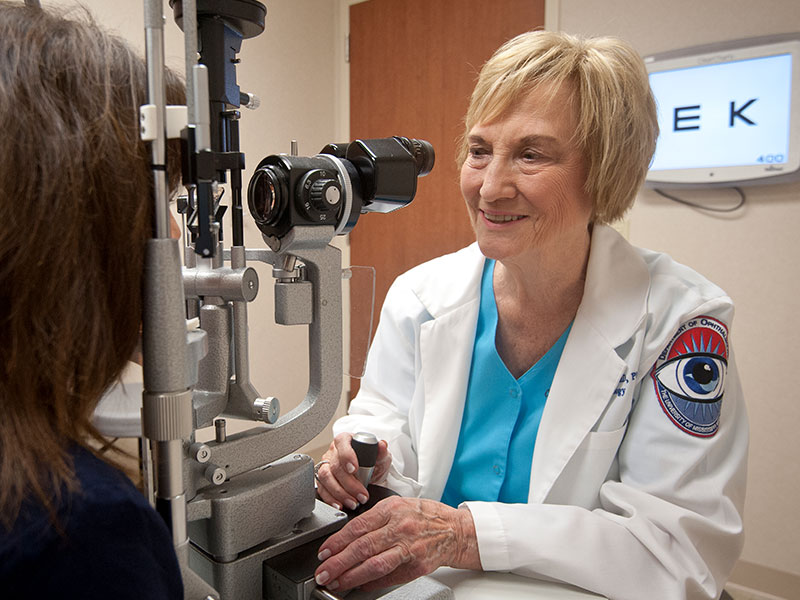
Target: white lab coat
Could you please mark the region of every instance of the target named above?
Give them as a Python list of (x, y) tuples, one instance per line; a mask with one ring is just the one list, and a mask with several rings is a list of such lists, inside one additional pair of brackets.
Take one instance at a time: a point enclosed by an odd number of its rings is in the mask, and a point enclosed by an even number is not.
[[(634, 248), (610, 227), (594, 226), (584, 294), (555, 375), (541, 421), (533, 455), (528, 503), (467, 502), (475, 523), (482, 569), (508, 571), (527, 576), (568, 582), (616, 600), (717, 598), (741, 551), (748, 429), (744, 403), (732, 355), (729, 360), (718, 430), (712, 437), (695, 437), (675, 425), (659, 403), (650, 370), (681, 324), (698, 315), (710, 316), (730, 326), (734, 307), (726, 293), (693, 271), (662, 254)], [(394, 462), (384, 484), (405, 495), (439, 499), (448, 478), (459, 435), (479, 307), (480, 283), (484, 259), (476, 245), (418, 266), (397, 278), (387, 296), (361, 388), (347, 415), (335, 424), (334, 432), (367, 430), (388, 441)]]

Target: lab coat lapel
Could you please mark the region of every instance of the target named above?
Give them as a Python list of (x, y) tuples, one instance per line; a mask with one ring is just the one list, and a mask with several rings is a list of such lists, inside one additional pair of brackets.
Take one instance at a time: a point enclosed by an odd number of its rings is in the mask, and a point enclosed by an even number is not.
[(446, 483), (457, 445), (464, 406), (470, 368), (479, 301), (475, 300), (448, 314), (424, 324), (420, 333), (422, 369), (425, 403), (425, 410), (419, 441), (419, 476), (425, 495), (438, 500)]
[(423, 388), (424, 410), (417, 451), (419, 459), (419, 482), (423, 485), (423, 496), (439, 500), (445, 486), (458, 442), (469, 375), (480, 301), (480, 284), (484, 258), (474, 244), (457, 255), (459, 263), (453, 264), (450, 272), (454, 277), (443, 286), (439, 279), (438, 295), (427, 295), (432, 286), (421, 286), (418, 294), (434, 319), (422, 324), (420, 331), (420, 365)]
[(529, 496), (529, 502), (543, 502), (553, 485), (579, 446), (596, 425), (608, 405), (617, 397), (615, 391), (627, 365), (616, 349), (627, 343), (644, 318), (649, 284), (649, 273), (642, 257), (616, 232), (607, 226), (594, 226), (583, 299), (577, 313), (554, 378), (543, 413), (534, 449)]
[(586, 320), (576, 317), (556, 372), (543, 413), (534, 449), (529, 496), (529, 501), (535, 503), (543, 502), (554, 483), (578, 447), (594, 426), (611, 400), (625, 366), (624, 362)]

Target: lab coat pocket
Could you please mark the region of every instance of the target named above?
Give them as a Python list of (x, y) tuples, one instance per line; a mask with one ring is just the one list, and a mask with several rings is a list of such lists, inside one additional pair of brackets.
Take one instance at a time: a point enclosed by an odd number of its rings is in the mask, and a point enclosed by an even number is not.
[(587, 452), (609, 450), (615, 453), (627, 428), (627, 423), (620, 428), (610, 431), (593, 431), (588, 434), (576, 452), (583, 450)]
[(548, 495), (546, 503), (572, 504), (591, 509), (599, 507), (599, 488), (606, 480), (612, 469), (616, 469), (615, 460), (619, 446), (627, 428), (627, 425), (612, 431), (597, 431), (588, 433), (563, 470)]

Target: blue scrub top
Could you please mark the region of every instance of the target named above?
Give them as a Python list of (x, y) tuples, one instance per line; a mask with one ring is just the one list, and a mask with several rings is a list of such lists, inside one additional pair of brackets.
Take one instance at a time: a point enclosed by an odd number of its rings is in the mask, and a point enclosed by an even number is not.
[(464, 501), (498, 501), (506, 503), (527, 503), (528, 497), (532, 457), (539, 425), (545, 404), (571, 325), (566, 330), (545, 355), (517, 380), (509, 372), (498, 353), (495, 342), (498, 317), (493, 287), (494, 260), (486, 260), (483, 271), (478, 321), (464, 411), (455, 457), (441, 500), (445, 504), (455, 507)]

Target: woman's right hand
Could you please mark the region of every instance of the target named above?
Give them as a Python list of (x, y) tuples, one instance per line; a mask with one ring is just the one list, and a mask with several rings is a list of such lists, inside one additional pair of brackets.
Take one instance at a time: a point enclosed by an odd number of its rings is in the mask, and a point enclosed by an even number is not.
[[(368, 492), (358, 479), (356, 475), (359, 467), (356, 454), (351, 445), (352, 435), (348, 433), (343, 433), (336, 436), (323, 456), (316, 474), (317, 480), (317, 493), (324, 502), (339, 509), (345, 507), (351, 510), (355, 510), (359, 504), (365, 504), (368, 499)], [(378, 482), (385, 476), (391, 463), (391, 458), (386, 441), (382, 440), (378, 444), (378, 454), (372, 476), (372, 481)]]

